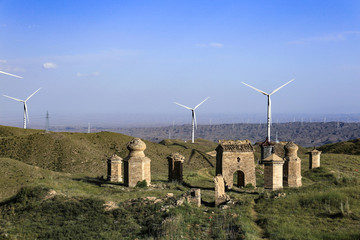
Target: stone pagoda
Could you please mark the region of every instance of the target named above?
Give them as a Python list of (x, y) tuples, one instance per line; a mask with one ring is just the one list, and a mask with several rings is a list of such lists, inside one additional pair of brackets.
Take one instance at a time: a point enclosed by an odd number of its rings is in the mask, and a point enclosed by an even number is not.
[(178, 153), (174, 153), (167, 157), (168, 159), (168, 180), (169, 182), (174, 181), (181, 183), (183, 180), (183, 165), (185, 158), (185, 157)]
[(152, 161), (147, 157), (145, 156), (144, 151), (146, 149), (146, 145), (140, 138), (135, 138), (127, 144), (127, 148), (130, 152), (128, 156), (124, 160), (124, 184), (129, 187), (135, 187), (137, 183), (146, 180), (148, 186), (151, 182), (150, 162)]
[(122, 167), (123, 159), (115, 154), (114, 153), (107, 161), (107, 167), (108, 165), (107, 172), (107, 180), (113, 182), (122, 182), (123, 180), (122, 171)]
[(314, 147), (314, 149), (306, 154), (309, 154), (309, 169), (319, 168), (320, 166), (320, 159), (321, 151), (319, 151)]
[(283, 170), (284, 160), (275, 154), (273, 154), (263, 160), (264, 166), (264, 188), (266, 189), (275, 190), (282, 189), (283, 187)]
[(297, 156), (298, 146), (294, 143), (291, 141), (284, 146), (285, 152), (285, 161), (283, 171), (283, 183), (284, 187), (298, 187), (302, 186), (301, 165), (301, 159)]

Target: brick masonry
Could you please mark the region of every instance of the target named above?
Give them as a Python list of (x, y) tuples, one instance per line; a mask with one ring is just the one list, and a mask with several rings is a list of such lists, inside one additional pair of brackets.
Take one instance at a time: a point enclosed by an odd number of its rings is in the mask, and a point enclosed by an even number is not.
[(253, 150), (253, 146), (249, 140), (239, 140), (235, 141), (231, 140), (221, 140), (216, 150), (216, 175), (220, 174), (224, 177), (226, 187), (231, 188), (233, 187), (233, 179), (234, 173), (238, 173), (238, 183), (237, 185), (241, 187), (250, 184), (255, 187), (256, 187), (255, 167)]
[(183, 180), (183, 163), (185, 159), (185, 157), (178, 153), (174, 153), (166, 158), (168, 158), (168, 180), (169, 182), (174, 181), (181, 183)]
[(283, 185), (287, 187), (298, 187), (302, 186), (301, 165), (301, 159), (297, 156), (298, 146), (294, 143), (291, 141), (284, 146), (285, 152), (285, 161), (283, 171)]
[(108, 169), (107, 174), (107, 180), (113, 182), (122, 182), (123, 180), (123, 176), (122, 169), (123, 159), (115, 154), (107, 160)]
[(308, 155), (309, 153), (309, 169), (319, 168), (320, 166), (320, 159), (321, 151), (318, 151), (318, 150), (314, 148), (313, 150), (307, 153)]
[(268, 157), (264, 159), (263, 158), (264, 168), (264, 188), (266, 189), (275, 190), (282, 189), (283, 187), (283, 168), (284, 160), (275, 154), (273, 154)]
[(128, 156), (124, 160), (124, 184), (129, 187), (135, 187), (137, 183), (145, 180), (149, 186), (151, 182), (151, 175), (150, 166), (151, 160), (145, 156), (144, 151), (146, 149), (146, 145), (140, 138), (135, 138), (127, 144), (127, 147), (130, 152)]

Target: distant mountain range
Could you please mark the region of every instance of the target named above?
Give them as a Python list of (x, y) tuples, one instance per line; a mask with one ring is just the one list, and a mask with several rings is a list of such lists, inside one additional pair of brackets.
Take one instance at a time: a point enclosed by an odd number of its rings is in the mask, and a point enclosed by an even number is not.
[[(360, 138), (360, 123), (350, 123), (338, 122), (318, 123), (320, 122), (308, 123), (295, 122), (291, 123), (273, 123), (271, 130), (271, 140), (276, 141), (276, 134), (279, 141), (292, 141), (304, 147), (317, 146)], [(264, 141), (266, 136), (266, 124), (251, 124), (241, 123), (239, 124), (202, 125), (199, 125), (195, 135), (197, 138), (201, 138), (213, 141), (217, 141), (221, 139), (248, 139), (254, 143)], [(138, 128), (129, 128), (103, 129), (145, 139), (154, 142), (158, 142), (164, 139), (175, 139), (190, 140), (191, 136), (191, 125), (174, 125), (176, 126), (160, 127)]]

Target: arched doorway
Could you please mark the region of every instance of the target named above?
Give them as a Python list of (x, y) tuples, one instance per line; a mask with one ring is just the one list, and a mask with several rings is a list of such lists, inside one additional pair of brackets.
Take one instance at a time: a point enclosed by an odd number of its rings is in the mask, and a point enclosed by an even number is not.
[(238, 172), (237, 170), (234, 174), (234, 182), (237, 187), (245, 187), (245, 176), (243, 171), (238, 170)]

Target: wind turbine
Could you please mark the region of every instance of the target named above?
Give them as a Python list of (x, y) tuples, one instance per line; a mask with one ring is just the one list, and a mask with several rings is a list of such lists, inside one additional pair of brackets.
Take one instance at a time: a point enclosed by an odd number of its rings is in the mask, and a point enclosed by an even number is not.
[(272, 91), (270, 94), (256, 88), (250, 85), (243, 82), (242, 83), (247, 86), (267, 96), (268, 101), (267, 116), (267, 138), (270, 143), (270, 134), (271, 116), (271, 95), (272, 95), (283, 87), (290, 83), (291, 82), (295, 80), (296, 79), (293, 79), (278, 88)]
[(195, 127), (197, 130), (197, 126), (195, 110), (203, 103), (210, 97), (208, 97), (196, 106), (193, 108), (188, 107), (184, 105), (180, 104), (176, 102), (173, 102), (176, 104), (187, 109), (191, 110), (192, 114), (192, 143), (194, 143), (194, 137)]
[(0, 71), (0, 73), (7, 75), (8, 75), (19, 78), (24, 78), (13, 74), (11, 74), (6, 72)]
[(28, 113), (27, 106), (26, 102), (35, 94), (42, 88), (40, 88), (37, 90), (27, 98), (24, 100), (19, 99), (15, 98), (5, 95), (2, 96), (18, 101), (21, 102), (25, 103), (24, 104), (24, 115), (23, 128), (26, 129), (26, 120), (27, 120), (29, 124), (29, 118)]

